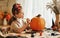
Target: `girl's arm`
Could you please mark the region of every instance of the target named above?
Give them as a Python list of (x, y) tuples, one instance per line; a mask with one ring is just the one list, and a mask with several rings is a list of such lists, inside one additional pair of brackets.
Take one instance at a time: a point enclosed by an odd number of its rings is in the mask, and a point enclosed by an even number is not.
[(30, 21), (28, 20), (27, 19), (27, 23), (23, 22), (23, 26), (20, 28), (17, 24), (17, 22), (13, 22), (12, 24), (12, 28), (18, 33), (20, 33), (28, 27)]

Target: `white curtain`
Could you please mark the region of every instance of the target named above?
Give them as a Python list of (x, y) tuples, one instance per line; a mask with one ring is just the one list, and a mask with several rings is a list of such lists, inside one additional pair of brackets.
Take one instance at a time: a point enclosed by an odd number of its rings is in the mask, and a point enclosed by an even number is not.
[(55, 18), (56, 20), (54, 12), (51, 13), (51, 9), (46, 10), (48, 9), (46, 9), (46, 4), (49, 2), (53, 3), (52, 2), (52, 0), (16, 0), (16, 2), (21, 4), (23, 7), (24, 12), (25, 16), (25, 18), (30, 18), (30, 19), (37, 15), (37, 14), (41, 14), (43, 18), (44, 18), (46, 22), (46, 26), (47, 28), (51, 28), (52, 24), (52, 19), (53, 19), (55, 23)]
[(25, 18), (30, 18), (31, 20), (32, 16), (32, 8), (33, 10), (32, 6), (32, 2), (33, 4), (32, 0), (16, 0), (16, 2), (21, 4), (23, 8)]

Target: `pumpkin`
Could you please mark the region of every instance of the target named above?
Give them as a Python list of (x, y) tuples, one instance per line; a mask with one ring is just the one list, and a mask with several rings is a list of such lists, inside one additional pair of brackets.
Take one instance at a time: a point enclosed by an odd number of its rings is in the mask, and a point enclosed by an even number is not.
[(6, 16), (6, 20), (10, 20), (11, 19), (11, 15), (8, 13)]
[(52, 28), (53, 31), (57, 30), (57, 26), (55, 24)]
[(45, 20), (43, 18), (35, 17), (33, 18), (32, 19), (30, 23), (30, 26), (32, 30), (41, 31), (39, 30), (44, 30), (45, 26)]

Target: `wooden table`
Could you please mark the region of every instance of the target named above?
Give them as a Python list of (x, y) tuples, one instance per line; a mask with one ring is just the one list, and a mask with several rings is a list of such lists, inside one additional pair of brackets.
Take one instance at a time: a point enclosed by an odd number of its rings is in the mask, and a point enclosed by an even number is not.
[[(54, 31), (46, 32), (48, 31), (44, 31), (42, 35), (43, 36), (40, 36), (40, 32), (36, 32), (34, 35), (34, 38), (60, 38), (60, 36), (60, 33), (58, 32), (54, 32), (59, 35), (53, 36), (51, 36), (51, 33)], [(15, 35), (19, 35), (23, 37), (32, 38), (31, 35), (32, 34), (28, 34), (23, 32), (24, 33), (18, 34), (13, 34), (12, 32), (13, 37)]]
[[(44, 30), (43, 34), (41, 35), (43, 36), (40, 36), (40, 32), (38, 32), (34, 33), (34, 38), (60, 38), (60, 33), (55, 31), (49, 30)], [(30, 33), (26, 33), (26, 31), (21, 32), (23, 33), (18, 34), (14, 33), (10, 33), (3, 35), (3, 37), (12, 36), (20, 36), (30, 38), (32, 38)], [(59, 35), (54, 36), (51, 36), (51, 32), (52, 34), (53, 32)]]

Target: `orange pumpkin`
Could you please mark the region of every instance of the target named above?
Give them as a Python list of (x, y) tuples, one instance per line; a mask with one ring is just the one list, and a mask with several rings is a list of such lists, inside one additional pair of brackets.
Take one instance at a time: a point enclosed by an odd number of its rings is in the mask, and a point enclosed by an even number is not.
[(32, 30), (38, 30), (36, 31), (44, 30), (45, 26), (45, 20), (43, 18), (35, 17), (33, 18), (32, 19), (30, 23), (30, 26)]
[(8, 13), (6, 15), (6, 20), (10, 21), (9, 20), (11, 19), (11, 15), (12, 14)]

